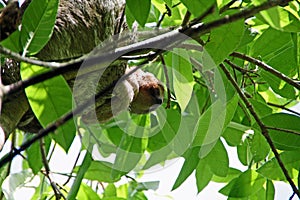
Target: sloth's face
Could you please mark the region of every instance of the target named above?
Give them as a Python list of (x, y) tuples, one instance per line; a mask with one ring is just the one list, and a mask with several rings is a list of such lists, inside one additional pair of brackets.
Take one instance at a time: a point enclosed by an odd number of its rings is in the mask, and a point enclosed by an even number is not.
[(143, 114), (148, 113), (154, 110), (162, 104), (164, 95), (164, 89), (160, 82), (155, 78), (155, 79), (150, 78), (152, 79), (149, 80), (144, 82), (145, 84), (140, 85), (139, 90), (139, 91), (134, 99), (130, 105), (130, 111), (133, 113), (139, 114)]

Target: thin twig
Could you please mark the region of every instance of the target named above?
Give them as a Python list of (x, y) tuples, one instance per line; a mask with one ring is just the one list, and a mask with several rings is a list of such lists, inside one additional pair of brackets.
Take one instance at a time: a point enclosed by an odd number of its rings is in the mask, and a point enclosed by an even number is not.
[(65, 199), (64, 195), (63, 195), (57, 187), (55, 182), (51, 179), (50, 174), (50, 169), (49, 164), (47, 158), (45, 147), (45, 143), (44, 138), (42, 138), (38, 141), (40, 141), (40, 148), (42, 160), (45, 170), (44, 176), (45, 175), (49, 181), (52, 188), (54, 192), (55, 198), (58, 200), (62, 199), (61, 198)]
[[(81, 151), (79, 151), (75, 161), (72, 168), (72, 171), (74, 170), (79, 160), (80, 154), (81, 156)], [(72, 177), (72, 172), (68, 175), (68, 178), (63, 185), (64, 187), (67, 183), (68, 185), (69, 180), (70, 181), (73, 176)]]
[(299, 90), (300, 90), (300, 84), (299, 84), (284, 74), (276, 70), (270, 66), (261, 61), (246, 55), (238, 52), (235, 52), (230, 55), (244, 60), (245, 60), (256, 65), (260, 67), (266, 71), (272, 74), (289, 84), (293, 86)]
[(269, 126), (266, 126), (267, 129), (279, 131), (293, 134), (299, 136), (300, 136), (300, 132), (288, 129), (281, 128)]
[(300, 192), (291, 178), (285, 166), (280, 157), (280, 155), (277, 150), (269, 134), (269, 132), (266, 125), (262, 122), (260, 118), (254, 109), (252, 105), (243, 92), (239, 87), (237, 83), (233, 78), (230, 73), (227, 69), (224, 64), (219, 64), (220, 68), (222, 69), (226, 76), (233, 86), (237, 92), (251, 114), (254, 118), (259, 127), (260, 127), (262, 135), (264, 136), (270, 147), (282, 171), (293, 190), (297, 195), (300, 199)]
[(187, 11), (182, 22), (181, 26), (183, 26), (183, 27), (187, 25), (190, 19), (191, 15), (192, 14), (188, 11)]
[(274, 107), (280, 108), (287, 111), (299, 116), (300, 116), (300, 113), (285, 107), (285, 105), (279, 105), (269, 102), (267, 104)]

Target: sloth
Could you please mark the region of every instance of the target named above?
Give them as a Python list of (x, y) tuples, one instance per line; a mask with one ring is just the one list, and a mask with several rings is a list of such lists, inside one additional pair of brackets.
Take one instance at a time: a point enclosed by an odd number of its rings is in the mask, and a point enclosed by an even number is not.
[[(112, 117), (116, 116), (121, 112), (128, 109), (131, 113), (138, 114), (145, 114), (150, 112), (154, 110), (162, 104), (164, 95), (164, 88), (162, 84), (152, 73), (146, 72), (142, 70), (135, 67), (131, 67), (126, 69), (125, 74), (129, 75), (128, 77), (117, 82), (113, 89), (113, 91), (108, 93), (108, 96), (103, 96), (96, 100), (95, 105), (84, 113), (82, 116), (82, 121), (88, 124), (97, 123), (103, 123), (109, 121)], [(73, 94), (78, 101), (84, 101), (82, 94), (77, 92), (77, 89)], [(82, 87), (82, 82), (79, 87), (80, 91)]]

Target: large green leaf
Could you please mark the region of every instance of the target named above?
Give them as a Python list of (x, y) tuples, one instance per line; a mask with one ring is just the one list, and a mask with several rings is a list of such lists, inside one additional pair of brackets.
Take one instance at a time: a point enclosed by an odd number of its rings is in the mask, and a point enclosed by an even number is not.
[(225, 147), (221, 141), (222, 140), (218, 140), (215, 146), (205, 158), (206, 160), (207, 158), (207, 163), (209, 167), (211, 172), (215, 175), (222, 177), (226, 177), (229, 170), (229, 158), (226, 150)]
[(243, 173), (237, 178), (228, 183), (225, 187), (220, 190), (220, 194), (221, 193), (230, 197), (241, 198), (249, 197), (249, 196), (253, 195), (259, 191), (263, 186), (265, 183), (265, 178), (253, 170), (249, 169)]
[(144, 26), (147, 20), (150, 10), (151, 4), (151, 0), (126, 0), (126, 5), (132, 15), (138, 23), (142, 26)]
[[(203, 57), (203, 66), (207, 69), (214, 68), (220, 64), (225, 58), (237, 48), (240, 43), (242, 38), (243, 38), (243, 34), (245, 30), (244, 25), (244, 21), (239, 21), (224, 25), (211, 31), (211, 34), (209, 42), (205, 45), (205, 51)], [(211, 60), (211, 58), (214, 62), (213, 64)]]
[(197, 188), (198, 193), (202, 191), (208, 184), (212, 178), (213, 177), (213, 173), (211, 172), (209, 167), (206, 163), (206, 158), (205, 160), (201, 160), (198, 165), (196, 169), (196, 173), (195, 174), (196, 178), (196, 182)]
[(193, 81), (192, 66), (189, 60), (189, 58), (188, 54), (185, 50), (181, 49), (175, 49), (173, 54), (172, 52), (172, 66), (174, 70), (172, 70), (173, 74), (173, 86), (175, 95), (182, 112), (184, 112), (189, 102), (192, 95), (193, 89)]
[(230, 100), (227, 104), (222, 102), (218, 100), (213, 104), (211, 106), (200, 118), (199, 126), (198, 127), (198, 131), (195, 137), (193, 144), (195, 146), (209, 145), (214, 143), (218, 140), (222, 133), (222, 130), (225, 129), (231, 120), (234, 114), (237, 107), (238, 101), (238, 99), (236, 95), (235, 97)]
[[(280, 157), (291, 178), (293, 178), (297, 177), (300, 164), (300, 152), (298, 151), (291, 151), (287, 152), (280, 153)], [(265, 177), (272, 180), (278, 180), (285, 181), (286, 179), (275, 157), (272, 158), (272, 159), (267, 162), (256, 171)]]
[(30, 4), (27, 9), (26, 9), (22, 18), (21, 41), (22, 46), (24, 54), (34, 54), (40, 51), (50, 39), (55, 23), (59, 0), (32, 0)]
[(200, 160), (199, 157), (199, 152), (200, 148), (199, 147), (195, 147), (193, 148), (188, 150), (183, 156), (185, 159), (185, 161), (175, 182), (172, 188), (172, 190), (174, 190), (180, 186), (191, 174), (196, 168)]
[[(294, 131), (300, 133), (300, 117), (293, 115), (282, 113), (276, 113), (278, 114), (273, 114), (266, 117), (262, 118), (262, 120), (265, 124), (265, 125), (279, 129)], [(269, 133), (273, 142), (277, 148), (281, 149), (282, 150), (300, 150), (300, 135), (277, 130), (270, 130), (269, 128)]]
[[(68, 85), (65, 80), (62, 76), (58, 76), (45, 81), (31, 86), (26, 88), (25, 91), (30, 105), (35, 115), (43, 127), (45, 127), (50, 123), (55, 121), (67, 112), (71, 111), (72, 107), (72, 94)], [(53, 139), (59, 144), (67, 151), (72, 143), (75, 136), (76, 128), (73, 120), (69, 120), (68, 122), (61, 126), (56, 130), (56, 134), (52, 135)], [(21, 63), (21, 76), (23, 80), (33, 76), (47, 71), (47, 69), (37, 66), (24, 63)]]

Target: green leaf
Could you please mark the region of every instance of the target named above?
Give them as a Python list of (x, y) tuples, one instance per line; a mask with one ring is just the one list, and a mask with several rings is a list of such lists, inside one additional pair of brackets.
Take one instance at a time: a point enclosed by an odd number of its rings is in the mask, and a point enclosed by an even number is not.
[(188, 150), (183, 156), (185, 159), (185, 161), (175, 182), (172, 188), (172, 190), (174, 190), (180, 186), (192, 173), (196, 168), (200, 160), (199, 157), (199, 152), (200, 148), (199, 147), (195, 147), (193, 148)]
[[(26, 149), (27, 156), (27, 160), (29, 165), (32, 170), (33, 174), (37, 175), (36, 174), (40, 171), (43, 166), (43, 164), (41, 155), (40, 142), (36, 142)], [(47, 154), (50, 147), (51, 141), (48, 136), (44, 138), (45, 144), (45, 148)], [(33, 137), (34, 135), (29, 136), (31, 137), (26, 138), (26, 140)]]
[(193, 90), (193, 79), (192, 66), (189, 60), (189, 56), (186, 50), (180, 49), (175, 49), (173, 54), (172, 52), (172, 66), (174, 70), (172, 70), (173, 74), (173, 86), (175, 95), (182, 112), (184, 112), (191, 98)]
[(269, 180), (267, 180), (266, 189), (266, 198), (264, 199), (269, 200), (274, 200), (275, 194), (275, 190), (273, 182)]
[(40, 51), (46, 44), (49, 40), (53, 31), (59, 2), (58, 0), (32, 0), (27, 9), (26, 9), (22, 18), (21, 41), (24, 53), (32, 55)]
[(151, 0), (126, 0), (126, 4), (130, 12), (137, 22), (138, 22), (143, 28), (147, 20), (150, 10), (151, 4)]
[(237, 178), (228, 183), (225, 187), (220, 190), (219, 192), (230, 197), (241, 198), (249, 197), (249, 196), (253, 195), (259, 191), (263, 186), (265, 183), (265, 178), (253, 170), (249, 169), (243, 173)]
[[(27, 97), (30, 105), (35, 115), (43, 127), (45, 127), (49, 124), (55, 121), (59, 118), (64, 114), (72, 109), (72, 94), (68, 85), (65, 80), (62, 76), (58, 76), (28, 87), (25, 90), (25, 92)], [(68, 122), (58, 128), (55, 132), (57, 134), (51, 135), (53, 139), (64, 148), (67, 152), (75, 136), (76, 128), (73, 120), (69, 120)], [(47, 69), (37, 66), (24, 63), (21, 63), (21, 76), (23, 80), (38, 74), (48, 71)]]
[(116, 157), (112, 167), (112, 176), (113, 178), (117, 178), (119, 177), (125, 173), (130, 171), (136, 167), (142, 157), (145, 147), (143, 143), (143, 139), (132, 136), (130, 136), (124, 133), (121, 141), (119, 145), (116, 153)]
[(5, 7), (5, 3), (1, 0), (0, 1), (0, 9), (4, 7)]
[[(209, 42), (205, 45), (205, 49), (203, 57), (203, 66), (205, 66), (205, 69), (209, 69), (214, 68), (217, 66), (237, 48), (240, 43), (243, 36), (243, 34), (245, 30), (244, 25), (244, 21), (240, 20), (239, 21), (228, 24), (212, 30)], [(211, 57), (214, 62), (213, 64), (211, 61)]]
[(157, 190), (159, 185), (159, 181), (150, 181), (148, 182), (139, 182), (136, 187), (137, 192), (138, 191), (151, 190)]
[(33, 178), (33, 175), (31, 171), (29, 170), (25, 170), (14, 174), (10, 174), (4, 181), (2, 185), (2, 190), (6, 198), (7, 199), (11, 200), (15, 199), (15, 194), (18, 190), (19, 189), (25, 186), (28, 181)]
[(270, 148), (266, 140), (263, 135), (259, 131), (255, 130), (255, 133), (249, 145), (250, 145), (250, 151), (252, 155), (253, 160), (256, 162), (258, 162), (263, 160), (266, 158), (270, 151)]
[(20, 32), (21, 31), (17, 30), (13, 32), (9, 37), (4, 40), (0, 42), (0, 46), (1, 45), (4, 47), (9, 49), (14, 52), (18, 53), (22, 51), (22, 49), (20, 45)]
[(194, 139), (193, 146), (200, 146), (207, 145), (211, 146), (211, 147), (206, 150), (209, 151), (213, 147), (214, 143), (218, 140), (222, 133), (222, 131), (228, 124), (231, 120), (235, 112), (238, 102), (238, 97), (236, 96), (233, 98), (228, 102), (224, 104), (220, 99), (218, 100), (209, 107), (203, 115), (201, 115), (198, 128), (198, 131)]
[(226, 141), (230, 146), (236, 146), (241, 144), (242, 142), (242, 138), (246, 130), (251, 130), (251, 127), (246, 126), (242, 124), (234, 122), (230, 122), (224, 131), (222, 135)]
[(117, 195), (117, 193), (116, 188), (114, 184), (111, 183), (107, 185), (103, 194), (104, 198), (107, 197), (116, 197)]
[[(280, 153), (280, 157), (291, 178), (297, 177), (300, 164), (300, 151), (291, 151), (287, 152)], [(285, 181), (286, 179), (275, 157), (272, 158), (272, 159), (267, 162), (256, 171), (265, 177), (272, 180), (278, 180)], [(296, 173), (292, 173), (296, 171), (298, 172)]]
[(208, 10), (215, 2), (215, 0), (184, 0), (180, 0), (188, 9), (193, 15), (197, 17), (199, 16)]
[(206, 159), (205, 160), (201, 160), (198, 165), (196, 169), (196, 173), (195, 174), (196, 178), (196, 182), (197, 188), (198, 193), (202, 191), (208, 184), (212, 178), (213, 177), (213, 173), (211, 171), (209, 167), (205, 161)]
[[(276, 113), (278, 114), (273, 114), (266, 117), (262, 118), (262, 120), (266, 126), (275, 127), (278, 129), (288, 130), (293, 131), (297, 133), (300, 133), (300, 117), (293, 115), (282, 113)], [(283, 150), (300, 150), (300, 135), (277, 130), (270, 130), (269, 128), (269, 133), (273, 142), (278, 149)]]
[(226, 177), (229, 170), (229, 158), (226, 150), (225, 147), (221, 141), (222, 140), (218, 140), (215, 146), (205, 158), (206, 160), (207, 158), (207, 163), (209, 167), (211, 172), (215, 175), (223, 177)]
[[(299, 32), (300, 30), (300, 19), (299, 15), (290, 8), (274, 7), (273, 8), (266, 10), (260, 12), (260, 14), (263, 18), (272, 28), (277, 29), (281, 31), (295, 32)], [(289, 10), (293, 13), (291, 13), (287, 10)]]
[(238, 177), (242, 172), (240, 170), (233, 168), (229, 168), (227, 175), (224, 177), (215, 176), (215, 175), (213, 176), (212, 181), (219, 183), (225, 183), (229, 182), (234, 179)]
[(261, 73), (261, 77), (263, 77), (265, 81), (269, 84), (273, 91), (277, 93), (279, 95), (286, 98), (291, 99), (296, 99), (296, 91), (294, 87), (282, 80), (267, 72), (263, 71)]
[(237, 151), (238, 157), (240, 161), (243, 165), (248, 166), (252, 159), (252, 155), (251, 155), (248, 143), (248, 140), (250, 139), (246, 138), (242, 143), (242, 144), (237, 146)]
[(77, 199), (84, 200), (101, 200), (98, 194), (90, 187), (84, 183), (81, 183), (80, 188), (77, 195)]
[[(85, 174), (84, 173), (84, 178), (90, 180), (96, 180), (100, 182), (106, 182), (111, 183), (120, 180), (121, 176), (112, 178), (112, 164), (104, 161), (92, 161)], [(79, 168), (80, 167), (76, 167), (75, 171), (77, 171)]]

